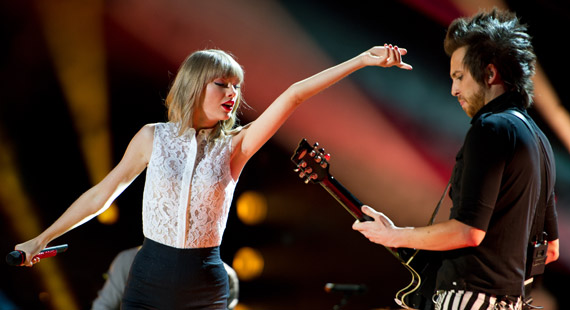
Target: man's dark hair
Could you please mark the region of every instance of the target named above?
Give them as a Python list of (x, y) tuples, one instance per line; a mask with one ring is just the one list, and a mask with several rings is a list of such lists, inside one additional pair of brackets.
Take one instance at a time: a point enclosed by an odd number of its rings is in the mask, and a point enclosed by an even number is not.
[(466, 68), (478, 83), (483, 84), (487, 76), (486, 67), (492, 63), (497, 69), (508, 91), (516, 91), (523, 95), (527, 107), (531, 106), (534, 88), (532, 78), (535, 72), (536, 57), (531, 42), (531, 38), (527, 31), (527, 26), (521, 23), (516, 15), (511, 12), (494, 9), (490, 12), (480, 12), (472, 17), (455, 19), (448, 28), (444, 43), (444, 48), (447, 55), (451, 56), (456, 49), (466, 46), (467, 50), (463, 62)]

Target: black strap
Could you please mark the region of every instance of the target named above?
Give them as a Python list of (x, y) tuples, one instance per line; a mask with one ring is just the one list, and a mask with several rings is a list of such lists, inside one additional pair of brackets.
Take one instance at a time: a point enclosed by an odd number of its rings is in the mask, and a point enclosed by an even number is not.
[[(536, 132), (525, 116), (521, 112), (514, 110), (505, 110), (505, 112), (515, 116), (524, 122), (526, 126), (535, 137), (536, 141), (540, 148), (540, 164), (539, 168), (541, 171), (541, 187), (539, 199), (535, 210), (533, 223), (531, 233), (531, 240), (536, 242), (540, 242), (544, 241), (544, 236), (543, 232), (544, 224), (545, 208), (547, 204), (546, 189), (546, 172), (544, 159), (545, 149), (544, 145)], [(545, 190), (542, 189), (544, 185)]]
[(430, 219), (428, 223), (428, 227), (429, 226), (433, 224), (438, 213), (442, 203), (451, 185), (452, 179), (451, 180), (452, 177), (451, 176), (446, 187), (439, 201), (434, 210)]

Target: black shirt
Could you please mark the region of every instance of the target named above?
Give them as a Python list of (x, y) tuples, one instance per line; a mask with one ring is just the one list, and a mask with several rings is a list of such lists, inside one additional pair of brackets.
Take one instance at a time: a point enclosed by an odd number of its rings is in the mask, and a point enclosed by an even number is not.
[[(508, 92), (496, 98), (483, 107), (473, 118), (463, 146), (456, 157), (456, 164), (453, 171), (450, 195), (453, 202), (450, 217), (470, 226), (486, 231), (486, 236), (479, 246), (459, 249), (445, 252), (443, 263), (438, 273), (436, 288), (440, 290), (466, 290), (497, 295), (523, 295), (526, 252), (535, 206), (539, 203), (540, 191), (543, 190), (546, 204), (545, 230), (548, 234), (548, 240), (556, 240), (558, 236), (554, 196), (555, 170), (553, 153), (548, 140), (528, 115), (522, 105), (522, 98), (519, 93)], [(519, 111), (526, 117), (536, 133), (531, 132), (524, 122), (513, 115), (504, 111), (508, 109)], [(541, 181), (542, 169), (545, 173), (545, 182)], [(538, 139), (546, 146), (543, 152)]]

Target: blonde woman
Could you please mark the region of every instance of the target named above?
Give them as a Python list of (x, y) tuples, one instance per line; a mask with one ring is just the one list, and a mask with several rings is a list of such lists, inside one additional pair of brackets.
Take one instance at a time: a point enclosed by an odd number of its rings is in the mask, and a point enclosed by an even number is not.
[(100, 213), (146, 168), (146, 180), (143, 198), (143, 232), (146, 239), (133, 264), (122, 302), (122, 309), (225, 309), (228, 293), (228, 278), (219, 254), (219, 249), (235, 187), (244, 165), (280, 127), (294, 110), (304, 101), (355, 71), (366, 66), (397, 67), (410, 70), (411, 66), (403, 62), (401, 57), (407, 51), (388, 44), (372, 48), (349, 60), (290, 86), (254, 121), (243, 127), (236, 126), (236, 115), (242, 96), (240, 89), (244, 79), (242, 67), (226, 52), (219, 50), (203, 50), (192, 53), (182, 64), (167, 97), (168, 122), (145, 125), (132, 139), (121, 161), (103, 180), (82, 195), (49, 227), (37, 237), (14, 247), (26, 253), (25, 266), (31, 266), (40, 260), (34, 256), (54, 239)]

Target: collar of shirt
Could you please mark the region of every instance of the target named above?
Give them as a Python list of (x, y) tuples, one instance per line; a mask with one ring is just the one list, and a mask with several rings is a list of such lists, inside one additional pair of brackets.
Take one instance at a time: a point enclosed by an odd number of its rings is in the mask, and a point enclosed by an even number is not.
[(498, 113), (510, 108), (516, 108), (522, 112), (526, 110), (523, 106), (523, 100), (522, 95), (516, 92), (510, 91), (504, 93), (497, 97), (492, 100), (480, 109), (473, 117), (471, 121), (471, 124), (475, 123), (483, 114), (488, 113)]

